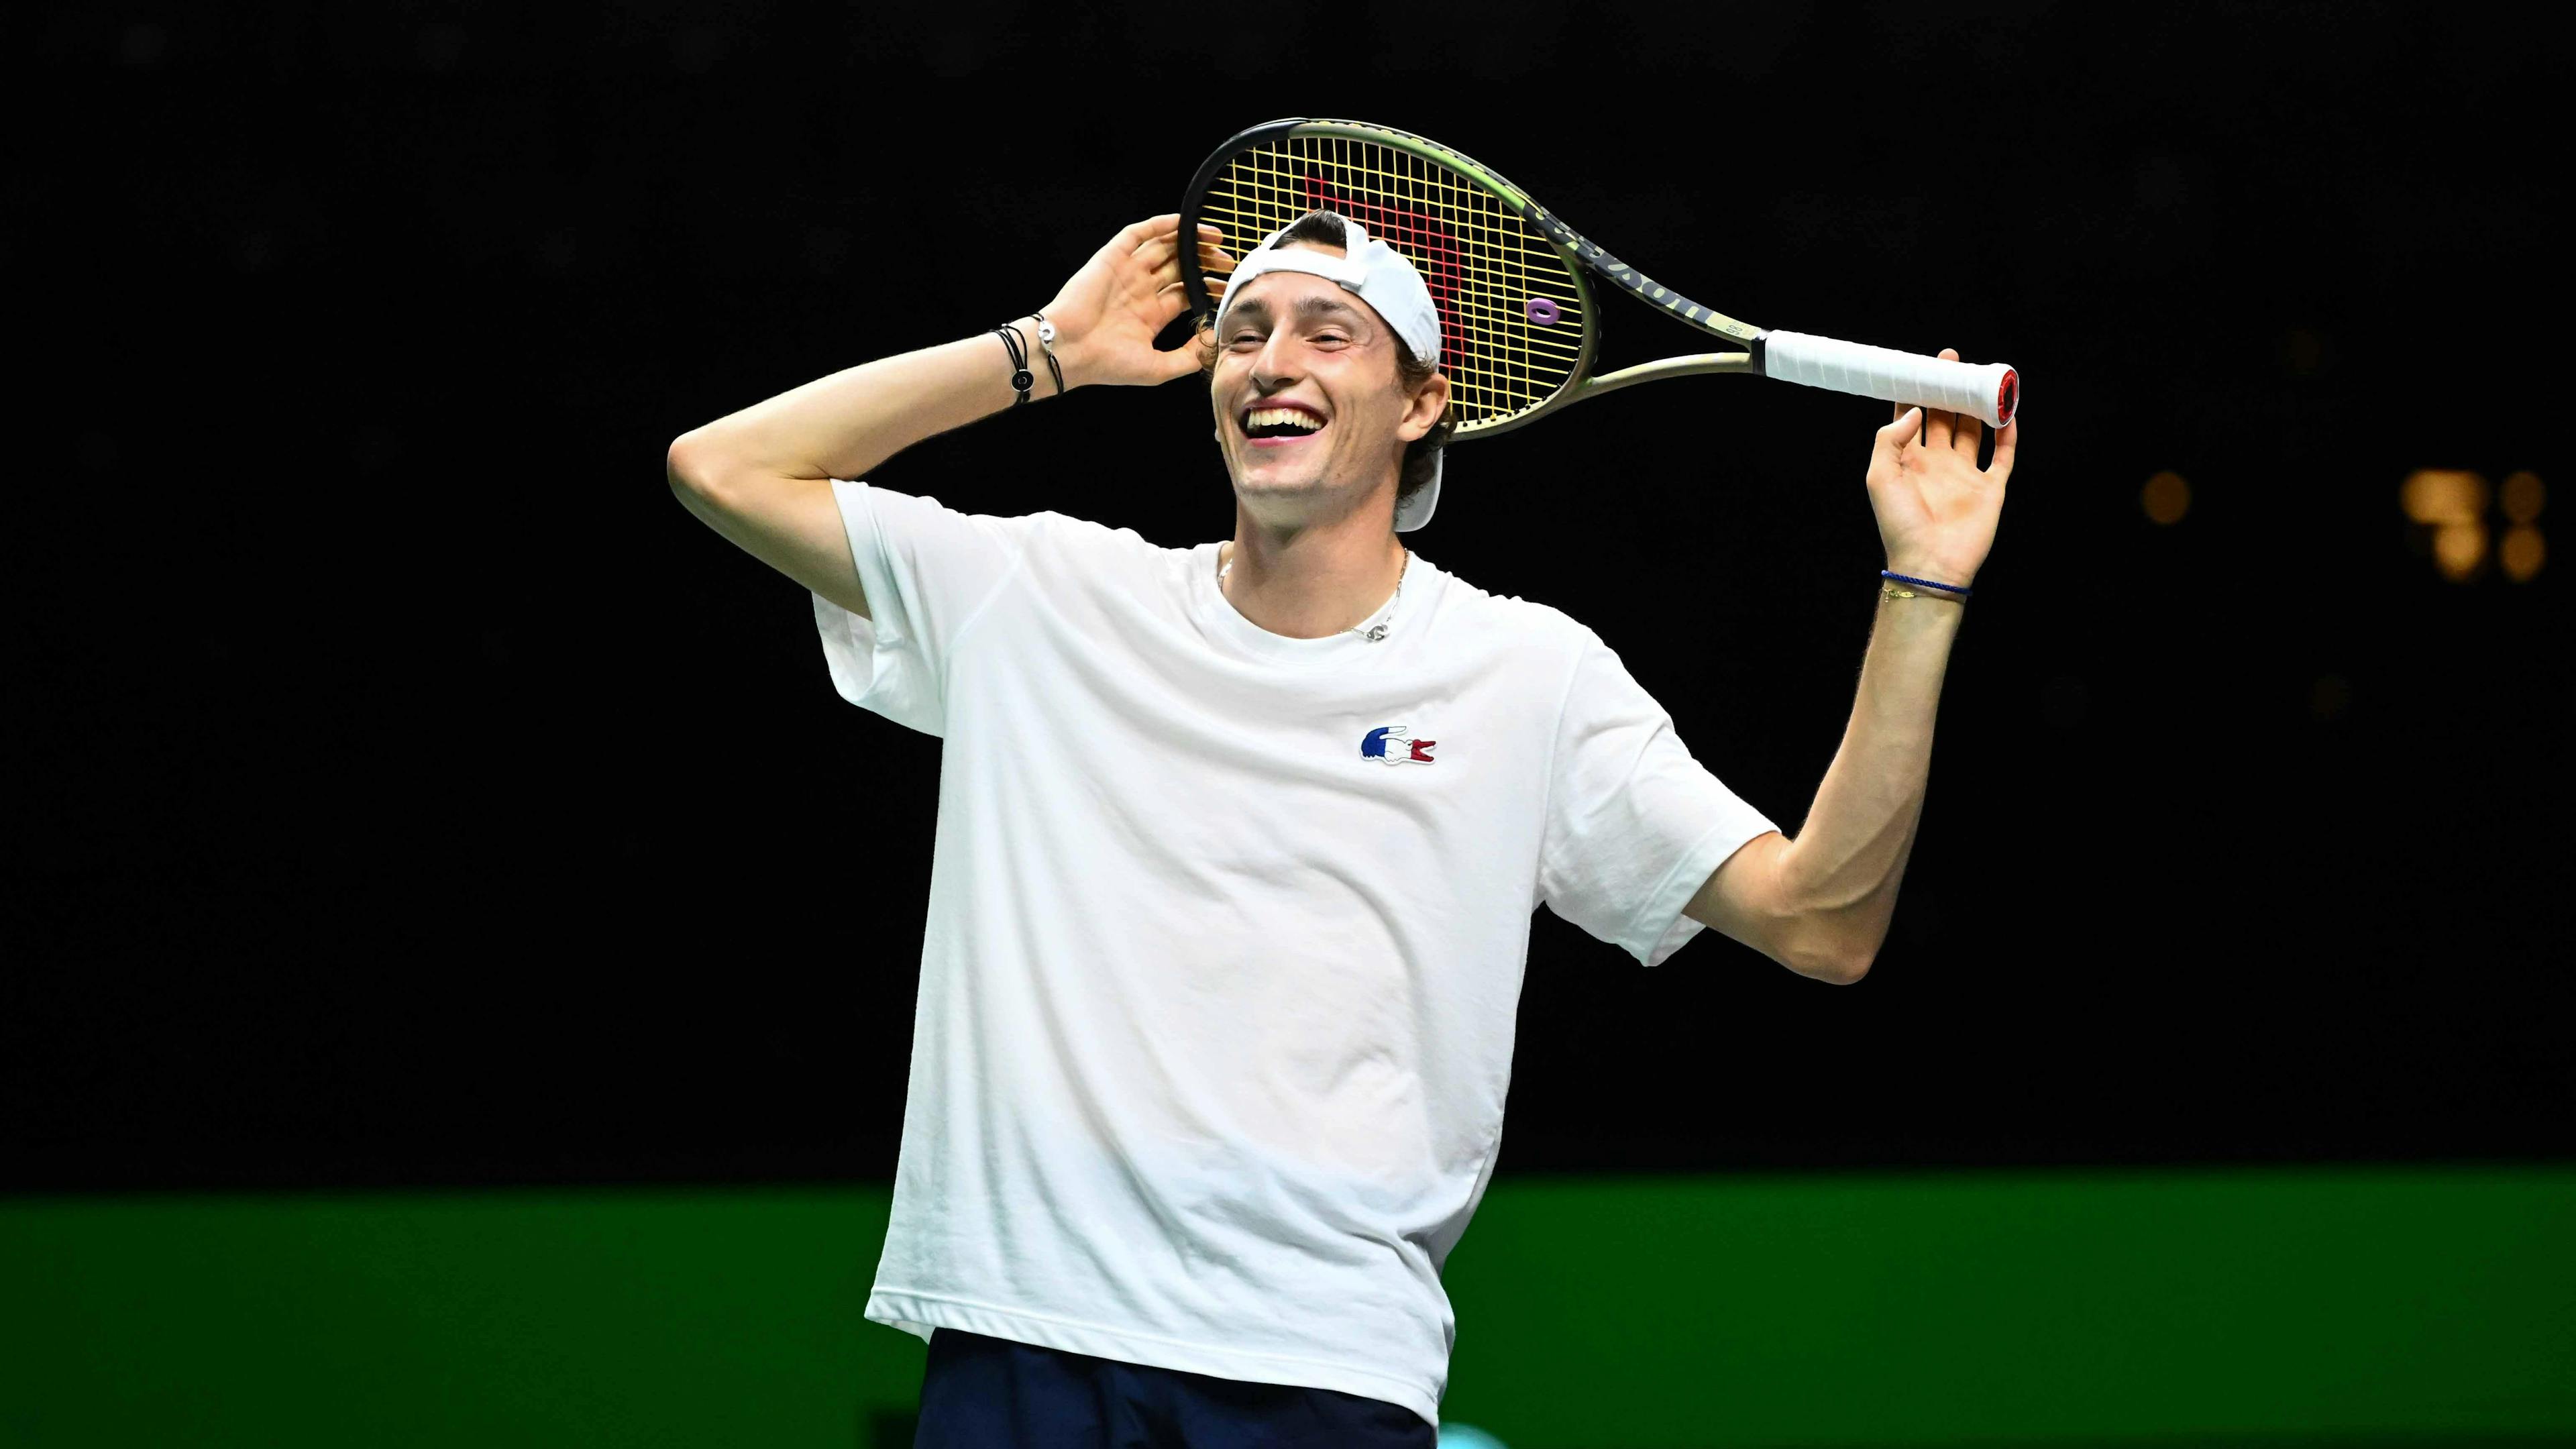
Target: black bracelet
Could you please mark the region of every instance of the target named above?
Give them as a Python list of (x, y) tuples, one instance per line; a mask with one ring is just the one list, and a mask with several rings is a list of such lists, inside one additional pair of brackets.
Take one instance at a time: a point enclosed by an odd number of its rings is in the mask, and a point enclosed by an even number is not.
[(1014, 406), (1030, 402), (1034, 378), (1027, 366), (1024, 340), (1017, 336), (1016, 329), (1007, 324), (994, 328), (995, 334), (1001, 338), (1014, 368), (1010, 383), (1017, 394)]
[(1042, 311), (1033, 315), (1038, 324), (1038, 334), (1041, 349), (1047, 362), (1055, 384), (1055, 395), (1060, 396), (1066, 391), (1062, 371), (1051, 345), (1055, 335), (1054, 325), (1047, 320)]

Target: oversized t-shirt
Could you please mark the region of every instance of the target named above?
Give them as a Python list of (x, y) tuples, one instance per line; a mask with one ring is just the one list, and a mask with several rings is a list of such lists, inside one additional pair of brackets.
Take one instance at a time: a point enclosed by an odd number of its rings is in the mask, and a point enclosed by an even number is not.
[(832, 682), (846, 700), (943, 740), (928, 911), (892, 1219), (865, 1316), (928, 1337), (940, 1327), (1235, 1380), (1330, 1388), (1405, 1405), (1435, 1425), (1455, 1330), (1439, 1273), (1486, 1188), (1499, 1143), (1531, 916), (1540, 904), (1652, 967), (1702, 929), (1681, 908), (1740, 845), (1776, 827), (1697, 762), (1660, 709), (1597, 635), (1552, 607), (1486, 592), (1413, 555), (1384, 637), (1286, 638), (1251, 623), (1219, 592), (1216, 542), (1178, 549), (1057, 513), (984, 517), (856, 481), (833, 484), (872, 620), (813, 598)]

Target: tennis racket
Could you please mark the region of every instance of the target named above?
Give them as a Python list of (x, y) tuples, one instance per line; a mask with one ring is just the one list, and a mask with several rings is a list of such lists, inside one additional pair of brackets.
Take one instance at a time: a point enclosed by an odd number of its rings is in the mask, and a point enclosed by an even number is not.
[[(1719, 313), (1651, 280), (1578, 233), (1490, 168), (1424, 138), (1382, 126), (1345, 120), (1285, 119), (1250, 128), (1223, 144), (1200, 168), (1180, 209), (1179, 234), (1188, 238), (1202, 222), (1220, 227), (1232, 249), (1246, 250), (1311, 209), (1338, 211), (1396, 249), (1421, 271), (1442, 321), (1440, 370), (1450, 379), (1452, 442), (1504, 433), (1579, 401), (1644, 382), (1702, 374), (1746, 374), (1975, 416), (1994, 428), (2009, 422), (2018, 406), (2018, 374), (2006, 364), (1974, 365), (1794, 332), (1766, 331)], [(1599, 324), (1592, 298), (1597, 278), (1704, 332), (1740, 344), (1744, 350), (1677, 356), (1592, 377)], [(1182, 246), (1178, 258), (1189, 303), (1202, 328), (1213, 325), (1217, 310), (1194, 247)]]

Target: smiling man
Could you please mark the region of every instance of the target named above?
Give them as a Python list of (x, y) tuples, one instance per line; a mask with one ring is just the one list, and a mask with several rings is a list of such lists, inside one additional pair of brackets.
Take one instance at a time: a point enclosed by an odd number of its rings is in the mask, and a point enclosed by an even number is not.
[[(1174, 215), (1128, 227), (1036, 314), (987, 334), (846, 370), (684, 434), (670, 446), (668, 480), (693, 514), (808, 588), (833, 684), (849, 702), (944, 739), (931, 890), (893, 1213), (866, 1316), (929, 1338), (920, 1445), (1432, 1445), (1455, 1327), (1439, 1275), (1495, 1169), (1531, 915), (1539, 904), (1653, 967), (1710, 926), (1818, 982), (1859, 981), (1884, 937), (1924, 796), (1933, 714), (1961, 604), (1932, 594), (1884, 590), (1849, 729), (1794, 843), (1706, 769), (1600, 636), (1550, 606), (1477, 588), (1405, 547), (1440, 501), (1446, 433), (1440, 314), (1414, 267), (1347, 217), (1313, 213), (1235, 262), (1212, 234), (1191, 241), (1230, 284), (1200, 348), (1158, 352), (1153, 338), (1184, 310)], [(1203, 369), (1235, 505), (1231, 538), (1176, 548), (1057, 512), (991, 517), (856, 480), (922, 438), (1081, 385), (1163, 383)], [(1967, 585), (1992, 543), (2015, 431), (1981, 472), (1977, 423), (1907, 410), (1879, 432), (1867, 479), (1893, 572)], [(887, 843), (850, 831), (849, 868), (865, 872)]]
[[(1220, 550), (1220, 577), (1232, 603), (1257, 625), (1298, 638), (1327, 632), (1347, 613), (1353, 588), (1365, 599), (1381, 577), (1400, 589), (1410, 556), (1392, 534), (1421, 527), (1436, 504), (1449, 383), (1435, 368), (1440, 319), (1420, 275), (1400, 254), (1335, 213), (1315, 211), (1283, 230), (1233, 268), (1216, 329), (1204, 345), (1220, 439), (1227, 447), (1238, 505), (1237, 538)], [(1393, 532), (1381, 500), (1391, 439), (1398, 444)]]

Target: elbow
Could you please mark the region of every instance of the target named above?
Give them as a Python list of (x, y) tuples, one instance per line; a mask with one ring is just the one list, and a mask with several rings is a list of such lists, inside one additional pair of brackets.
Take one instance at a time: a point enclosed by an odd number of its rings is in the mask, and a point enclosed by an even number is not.
[(1781, 955), (1782, 963), (1797, 973), (1835, 985), (1854, 985), (1868, 974), (1880, 942), (1876, 939), (1863, 939), (1817, 928), (1806, 933)]
[(684, 498), (712, 499), (716, 496), (723, 465), (721, 458), (700, 428), (679, 435), (671, 442), (666, 454), (666, 480), (674, 493)]
[(1820, 951), (1791, 957), (1782, 963), (1799, 974), (1834, 985), (1852, 985), (1865, 978), (1875, 953), (1845, 951)]
[(1887, 923), (1882, 919), (1863, 931), (1846, 939), (1835, 961), (1836, 973), (1828, 979), (1839, 985), (1855, 984), (1866, 977), (1887, 936)]
[(1839, 937), (1830, 959), (1831, 972), (1824, 979), (1838, 985), (1855, 984), (1866, 977), (1886, 936), (1885, 922), (1881, 921), (1855, 929), (1846, 929)]

